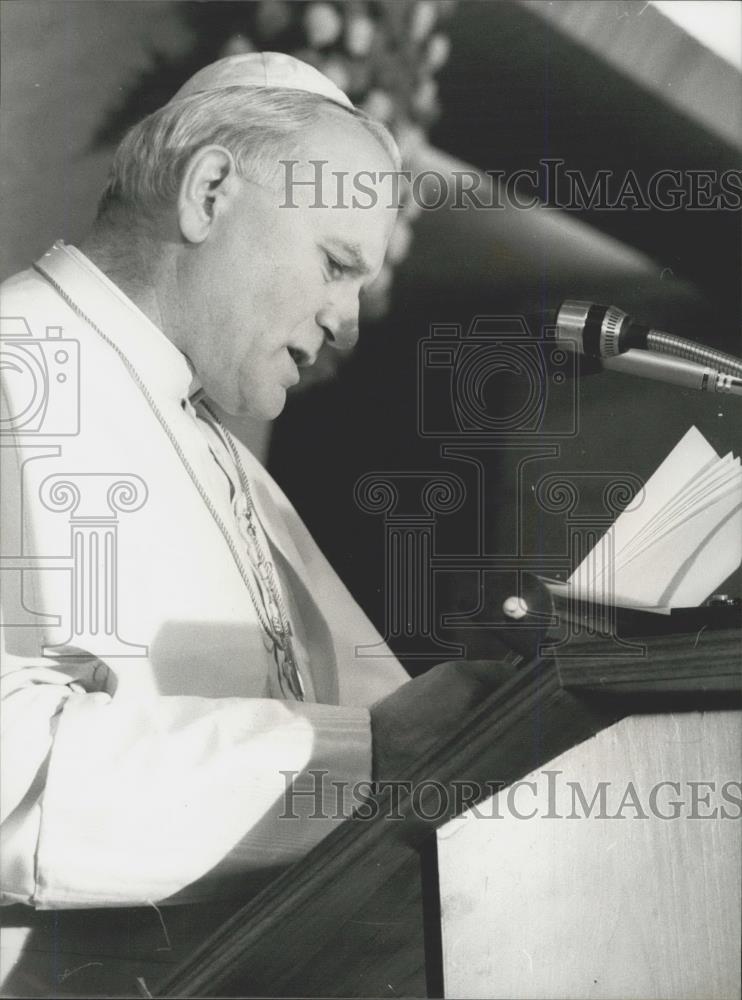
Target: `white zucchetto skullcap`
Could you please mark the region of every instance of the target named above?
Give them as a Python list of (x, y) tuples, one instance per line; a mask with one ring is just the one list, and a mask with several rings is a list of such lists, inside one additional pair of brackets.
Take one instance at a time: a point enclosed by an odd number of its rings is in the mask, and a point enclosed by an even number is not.
[(320, 95), (348, 109), (353, 109), (353, 103), (331, 80), (314, 67), (285, 53), (264, 52), (240, 54), (225, 57), (200, 69), (179, 89), (169, 103), (198, 93), (214, 91), (233, 86), (281, 88), (299, 90)]

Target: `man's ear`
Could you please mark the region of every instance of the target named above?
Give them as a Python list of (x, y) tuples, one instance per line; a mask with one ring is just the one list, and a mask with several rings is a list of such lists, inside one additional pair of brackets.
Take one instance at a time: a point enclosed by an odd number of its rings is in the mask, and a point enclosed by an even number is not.
[(183, 238), (189, 243), (200, 243), (206, 238), (214, 221), (216, 204), (227, 199), (234, 193), (237, 179), (235, 163), (232, 154), (222, 146), (211, 145), (201, 148), (192, 156), (187, 165), (180, 186), (177, 205), (179, 226)]

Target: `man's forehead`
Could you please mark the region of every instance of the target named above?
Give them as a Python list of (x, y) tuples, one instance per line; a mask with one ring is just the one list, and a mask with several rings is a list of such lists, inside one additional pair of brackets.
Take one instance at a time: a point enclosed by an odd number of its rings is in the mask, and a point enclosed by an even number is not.
[(362, 124), (341, 110), (327, 119), (321, 128), (315, 129), (300, 143), (293, 158), (281, 162), (286, 199), (319, 211), (327, 209), (339, 217), (338, 221), (353, 226), (359, 224), (358, 211), (369, 212), (380, 210), (386, 215), (396, 217), (396, 210), (399, 206), (398, 187), (393, 180), (402, 176), (385, 148)]
[(327, 107), (318, 117), (311, 130), (304, 135), (299, 145), (298, 155), (309, 158), (327, 160), (331, 169), (383, 171), (395, 169), (390, 156), (377, 137), (373, 135), (363, 123), (341, 108)]

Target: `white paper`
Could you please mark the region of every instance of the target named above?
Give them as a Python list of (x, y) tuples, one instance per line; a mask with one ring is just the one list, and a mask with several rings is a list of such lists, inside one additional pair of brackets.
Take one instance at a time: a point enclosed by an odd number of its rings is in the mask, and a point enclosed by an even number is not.
[(742, 472), (739, 459), (730, 454), (720, 458), (696, 427), (692, 427), (658, 468), (638, 494), (571, 576), (563, 590), (575, 600), (657, 610), (700, 605), (742, 562)]

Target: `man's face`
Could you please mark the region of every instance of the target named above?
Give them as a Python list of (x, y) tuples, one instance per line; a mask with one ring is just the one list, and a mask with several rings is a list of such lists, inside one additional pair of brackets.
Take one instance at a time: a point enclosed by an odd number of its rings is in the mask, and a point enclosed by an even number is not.
[[(299, 367), (313, 363), (325, 339), (340, 349), (351, 347), (357, 338), (359, 293), (379, 272), (397, 212), (390, 205), (389, 184), (378, 183), (376, 204), (371, 208), (352, 207), (352, 177), (361, 171), (391, 171), (395, 168), (384, 150), (360, 124), (339, 114), (327, 113), (303, 143), (293, 175), (296, 181), (315, 177), (309, 160), (324, 160), (322, 201), (327, 208), (312, 207), (317, 193), (312, 187), (295, 185), (288, 197), (282, 177), (276, 191), (239, 178), (231, 209), (216, 215), (207, 239), (189, 249), (179, 263), (181, 345), (189, 357), (207, 395), (229, 413), (271, 420), (284, 408), (287, 389), (299, 380)], [(342, 207), (336, 207), (336, 180), (331, 171), (347, 171)]]

